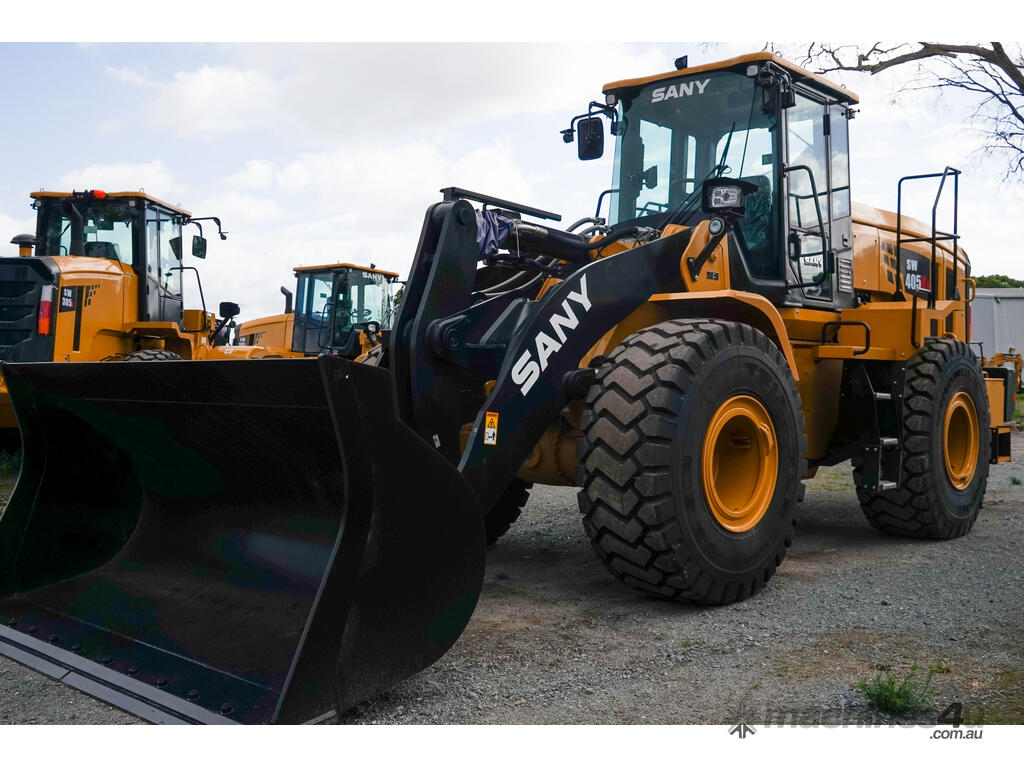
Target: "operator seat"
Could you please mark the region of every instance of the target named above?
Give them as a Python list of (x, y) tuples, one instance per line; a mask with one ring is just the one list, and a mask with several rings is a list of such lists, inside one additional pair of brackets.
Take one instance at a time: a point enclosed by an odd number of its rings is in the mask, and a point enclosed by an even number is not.
[(116, 261), (120, 261), (119, 247), (116, 243), (101, 241), (93, 241), (84, 243), (84, 254), (86, 257), (99, 258), (104, 258)]

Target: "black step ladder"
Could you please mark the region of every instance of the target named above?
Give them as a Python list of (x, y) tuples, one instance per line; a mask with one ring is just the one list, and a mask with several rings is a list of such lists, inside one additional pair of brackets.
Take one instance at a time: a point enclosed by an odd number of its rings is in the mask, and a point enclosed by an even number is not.
[(870, 413), (866, 413), (861, 436), (863, 459), (861, 482), (864, 489), (877, 492), (896, 490), (901, 487), (903, 448), (900, 417), (904, 392), (905, 366), (895, 365), (885, 369), (878, 369), (878, 373), (885, 372), (885, 384), (880, 386), (873, 382), (867, 364), (857, 365), (853, 373), (853, 384), (856, 404), (870, 404)]

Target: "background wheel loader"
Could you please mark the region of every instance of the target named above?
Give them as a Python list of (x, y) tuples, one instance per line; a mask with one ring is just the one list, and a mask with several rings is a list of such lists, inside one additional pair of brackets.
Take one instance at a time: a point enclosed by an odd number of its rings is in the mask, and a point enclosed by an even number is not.
[(602, 154), (606, 120), (616, 143), (612, 190), (599, 196), (599, 214), (562, 230), (540, 223), (555, 214), (454, 188), (428, 209), (391, 340), (387, 370), (335, 358), (129, 365), (4, 365), (26, 446), (22, 476), (0, 520), (0, 651), (153, 720), (291, 722), (341, 710), (427, 665), (453, 643), (472, 613), (483, 577), (486, 519), (528, 481), (577, 486), (584, 529), (608, 569), (629, 586), (665, 598), (715, 605), (748, 598), (769, 581), (791, 545), (802, 482), (821, 466), (852, 460), (857, 493), (869, 523), (883, 533), (945, 539), (967, 534), (981, 507), (990, 463), (1009, 457), (1006, 380), (986, 373), (968, 347), (973, 286), (958, 235), (908, 218), (901, 209), (904, 183), (932, 183), (956, 205), (958, 171), (901, 178), (895, 214), (851, 204), (847, 128), (857, 96), (766, 52), (615, 83), (562, 133), (585, 160)]
[[(228, 301), (220, 305), (221, 320), (206, 310), (197, 268), (182, 263), (182, 227), (195, 223), (201, 233), (193, 236), (191, 253), (195, 258), (205, 258), (207, 245), (199, 222), (212, 219), (223, 237), (217, 217), (193, 217), (189, 212), (141, 192), (89, 192), (33, 192), (31, 196), (37, 216), (36, 235), (19, 235), (12, 242), (19, 247), (19, 257), (0, 258), (0, 360), (11, 362), (75, 362), (125, 359), (135, 361), (220, 358), (225, 350), (219, 337), (239, 308)], [(18, 430), (5, 384), (0, 380), (0, 448), (13, 451), (19, 444)], [(183, 282), (198, 293), (202, 309), (184, 309)], [(234, 357), (261, 356), (260, 350), (231, 350)]]
[[(285, 297), (285, 309), (283, 314), (245, 321), (238, 329), (238, 342), (243, 345), (268, 347), (284, 357), (316, 356), (325, 353), (376, 364), (382, 359), (394, 319), (394, 297), (392, 288), (399, 275), (390, 271), (344, 263), (295, 268), (296, 290), (294, 295), (285, 287), (280, 288)], [(293, 297), (297, 297), (297, 306), (293, 306)]]

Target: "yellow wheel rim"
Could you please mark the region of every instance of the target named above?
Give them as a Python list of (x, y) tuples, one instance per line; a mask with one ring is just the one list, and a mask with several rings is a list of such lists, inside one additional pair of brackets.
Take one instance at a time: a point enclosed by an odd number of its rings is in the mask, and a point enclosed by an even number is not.
[(943, 451), (947, 475), (954, 488), (958, 490), (965, 490), (974, 478), (979, 450), (979, 426), (974, 401), (967, 392), (959, 391), (951, 398), (945, 411), (943, 430)]
[(729, 398), (718, 407), (707, 428), (702, 451), (702, 477), (706, 500), (717, 522), (725, 529), (735, 534), (751, 530), (763, 517), (773, 497), (778, 473), (778, 445), (770, 416), (763, 405), (752, 397), (741, 395)]

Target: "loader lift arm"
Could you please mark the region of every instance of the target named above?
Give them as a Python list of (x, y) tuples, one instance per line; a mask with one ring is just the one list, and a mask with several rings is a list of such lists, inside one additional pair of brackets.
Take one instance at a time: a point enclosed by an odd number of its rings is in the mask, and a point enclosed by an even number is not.
[[(480, 301), (472, 288), (478, 258), (475, 215), (468, 202), (438, 203), (428, 211), (411, 272), (411, 278), (392, 339), (392, 363), (399, 414), (403, 420), (458, 467), (478, 497), (482, 510), (490, 508), (540, 437), (566, 403), (565, 377), (577, 369), (578, 362), (603, 334), (656, 293), (675, 289), (681, 282), (678, 262), (690, 238), (690, 229), (584, 265), (533, 302), (519, 290)], [(492, 446), (483, 443), (483, 425), (486, 413), (497, 413), (507, 426)], [(460, 450), (459, 430), (467, 421), (474, 424), (465, 450)], [(485, 382), (497, 382), (489, 396), (485, 396)]]

